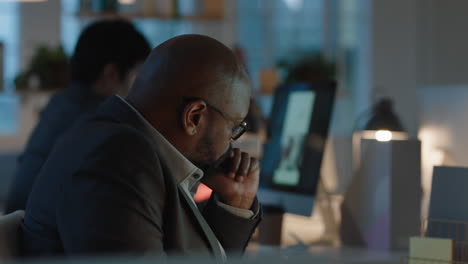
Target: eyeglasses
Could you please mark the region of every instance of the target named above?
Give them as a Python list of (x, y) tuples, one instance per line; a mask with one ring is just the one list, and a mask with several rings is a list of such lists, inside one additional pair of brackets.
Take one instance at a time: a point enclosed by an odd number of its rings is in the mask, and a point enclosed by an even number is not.
[[(205, 102), (206, 105), (214, 110), (218, 113), (225, 119), (233, 123), (233, 124), (237, 124), (238, 123), (238, 119), (232, 117), (227, 114), (216, 107), (209, 103), (205, 100), (201, 98), (193, 97), (186, 97), (185, 99), (189, 101), (201, 100)], [(241, 123), (237, 125), (232, 129), (232, 133), (231, 140), (234, 141), (240, 138), (246, 131), (248, 126), (247, 122), (243, 121)]]

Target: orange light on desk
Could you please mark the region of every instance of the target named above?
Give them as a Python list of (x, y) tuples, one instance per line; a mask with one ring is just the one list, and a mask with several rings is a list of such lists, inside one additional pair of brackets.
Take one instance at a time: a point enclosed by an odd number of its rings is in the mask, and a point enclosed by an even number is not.
[(210, 188), (203, 184), (200, 184), (200, 185), (197, 190), (196, 194), (194, 197), (195, 202), (202, 202), (209, 199), (212, 193), (212, 191)]

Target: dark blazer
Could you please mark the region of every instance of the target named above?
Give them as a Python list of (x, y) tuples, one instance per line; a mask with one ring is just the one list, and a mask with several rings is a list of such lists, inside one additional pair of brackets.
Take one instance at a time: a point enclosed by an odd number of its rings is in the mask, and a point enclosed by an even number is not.
[(226, 251), (243, 251), (261, 218), (246, 219), (233, 215), (218, 206), (212, 198), (201, 211), (191, 202), (166, 166), (158, 157), (165, 154), (156, 152), (155, 141), (141, 120), (123, 101), (114, 96), (104, 102), (93, 117), (79, 122), (58, 142), (39, 175), (29, 199), (23, 226), (24, 240), (24, 254), (31, 256), (124, 253), (211, 254), (220, 259), (221, 254), (217, 238)]
[(7, 198), (5, 212), (8, 213), (18, 210), (24, 210), (34, 182), (37, 176), (51, 151), (53, 146), (58, 138), (81, 116), (86, 113), (95, 111), (97, 107), (104, 99), (96, 95), (87, 87), (77, 84), (73, 84), (65, 90), (65, 91), (53, 96), (40, 115), (40, 120), (31, 135), (24, 151), (20, 157), (16, 171)]

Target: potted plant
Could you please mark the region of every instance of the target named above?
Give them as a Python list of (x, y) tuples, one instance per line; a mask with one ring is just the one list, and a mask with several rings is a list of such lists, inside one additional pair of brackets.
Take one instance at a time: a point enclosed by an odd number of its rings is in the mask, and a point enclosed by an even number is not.
[(66, 88), (69, 81), (69, 59), (61, 46), (54, 48), (49, 47), (45, 45), (41, 45), (36, 50), (31, 60), (27, 69), (16, 77), (14, 81), (15, 83), (16, 91), (21, 94), (21, 100), (23, 104), (29, 104), (37, 113), (42, 110), (42, 109), (48, 101), (52, 93)]
[(53, 91), (63, 89), (67, 86), (69, 77), (69, 59), (61, 46), (55, 48), (51, 48), (42, 44), (36, 50), (35, 54), (33, 55), (27, 70), (19, 74), (15, 79), (16, 91)]
[(284, 83), (307, 82), (314, 83), (328, 80), (335, 79), (336, 75), (336, 63), (326, 58), (322, 53), (318, 52), (304, 52), (290, 58), (286, 59), (282, 59), (278, 61), (277, 66), (283, 71), (284, 75)]

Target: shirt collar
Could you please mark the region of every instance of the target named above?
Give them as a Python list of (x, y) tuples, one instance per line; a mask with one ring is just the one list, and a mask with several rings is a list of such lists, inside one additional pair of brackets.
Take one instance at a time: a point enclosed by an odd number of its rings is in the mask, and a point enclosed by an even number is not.
[(142, 121), (149, 131), (152, 131), (152, 136), (156, 143), (156, 150), (160, 159), (166, 164), (169, 169), (174, 175), (179, 184), (187, 179), (191, 179), (190, 176), (193, 176), (194, 180), (190, 185), (196, 185), (198, 181), (200, 181), (203, 176), (203, 171), (197, 167), (191, 162), (181, 153), (159, 132), (141, 115), (137, 109), (136, 109), (124, 99), (118, 95), (116, 95), (119, 99), (123, 101), (131, 110), (135, 112), (141, 121)]

